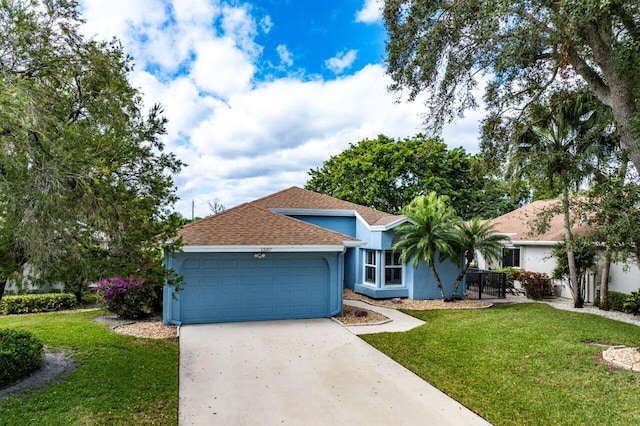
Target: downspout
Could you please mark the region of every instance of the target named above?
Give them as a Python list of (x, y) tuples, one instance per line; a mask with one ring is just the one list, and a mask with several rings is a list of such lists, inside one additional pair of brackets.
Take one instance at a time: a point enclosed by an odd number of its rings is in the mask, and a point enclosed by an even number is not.
[[(170, 295), (169, 296), (170, 291), (165, 278), (165, 282), (163, 286), (163, 325), (167, 325), (171, 324), (170, 312), (172, 311), (172, 301)], [(170, 256), (167, 248), (166, 247), (163, 252), (164, 252), (164, 263), (165, 269), (169, 270), (171, 265)]]

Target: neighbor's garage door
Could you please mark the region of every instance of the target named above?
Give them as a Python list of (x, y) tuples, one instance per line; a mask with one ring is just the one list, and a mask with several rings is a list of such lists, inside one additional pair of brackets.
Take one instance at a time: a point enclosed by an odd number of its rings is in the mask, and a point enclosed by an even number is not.
[(197, 323), (326, 317), (329, 313), (329, 268), (327, 262), (319, 256), (307, 256), (299, 254), (277, 253), (267, 253), (264, 259), (256, 260), (251, 253), (226, 254), (213, 253), (186, 259), (182, 266), (182, 273), (185, 279), (185, 284), (180, 295), (180, 307), (182, 324)]

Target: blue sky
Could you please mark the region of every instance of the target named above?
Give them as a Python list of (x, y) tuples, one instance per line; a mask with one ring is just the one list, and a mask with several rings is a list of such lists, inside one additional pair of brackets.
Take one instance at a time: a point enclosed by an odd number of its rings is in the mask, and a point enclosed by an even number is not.
[[(385, 89), (391, 83), (384, 71), (385, 32), (381, 17), (380, 0), (133, 0), (80, 0), (80, 6), (86, 22), (82, 29), (86, 36), (100, 39), (119, 38), (136, 65), (129, 79), (141, 92), (146, 105), (161, 103), (169, 122), (164, 140), (167, 148), (188, 164), (175, 179), (180, 199), (175, 209), (190, 218), (192, 202), (197, 216), (209, 215), (208, 200), (217, 199), (228, 208), (294, 185), (304, 186), (311, 168), (320, 167), (325, 160), (364, 138), (374, 138), (379, 134), (400, 138), (414, 135), (422, 130), (423, 98), (410, 103)], [(478, 150), (478, 127), (483, 111), (472, 111), (463, 119), (445, 127), (443, 137), (450, 147), (464, 146), (470, 153)]]

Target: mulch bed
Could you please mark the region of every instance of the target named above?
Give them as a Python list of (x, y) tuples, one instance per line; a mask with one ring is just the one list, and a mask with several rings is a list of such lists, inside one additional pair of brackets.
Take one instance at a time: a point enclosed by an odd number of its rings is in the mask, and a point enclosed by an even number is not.
[(343, 315), (339, 317), (334, 317), (336, 320), (345, 325), (372, 324), (377, 324), (389, 321), (389, 318), (379, 313), (366, 309), (345, 305), (344, 304)]

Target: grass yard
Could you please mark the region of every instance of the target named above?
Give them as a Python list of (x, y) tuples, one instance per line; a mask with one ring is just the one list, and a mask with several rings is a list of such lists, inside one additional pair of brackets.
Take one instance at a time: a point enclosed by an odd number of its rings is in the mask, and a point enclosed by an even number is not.
[(607, 424), (640, 425), (640, 374), (614, 369), (598, 360), (603, 348), (594, 342), (635, 347), (640, 346), (640, 327), (618, 322), (597, 316), (558, 310), (543, 304), (517, 304), (489, 309), (466, 311), (415, 311), (407, 312), (426, 321), (425, 325), (406, 333), (390, 333), (361, 336), (368, 342), (426, 380), (496, 425), (602, 425)]
[(50, 351), (63, 351), (73, 356), (79, 363), (78, 368), (63, 380), (45, 389), (25, 395), (13, 396), (0, 401), (0, 425), (133, 425), (175, 425), (177, 421), (178, 393), (178, 364), (179, 348), (177, 342), (136, 338), (110, 332), (106, 326), (90, 321), (98, 312), (41, 314), (0, 317), (0, 328), (16, 328), (30, 331), (43, 341)]

